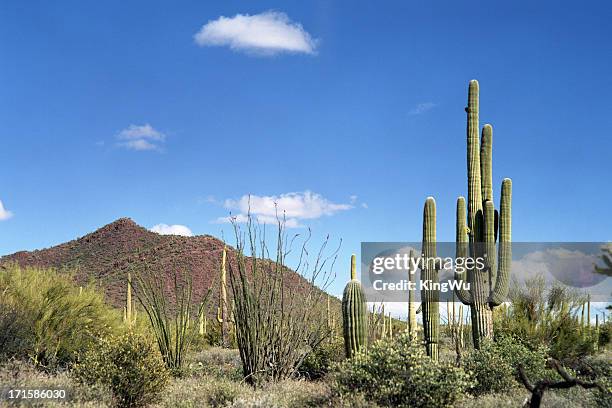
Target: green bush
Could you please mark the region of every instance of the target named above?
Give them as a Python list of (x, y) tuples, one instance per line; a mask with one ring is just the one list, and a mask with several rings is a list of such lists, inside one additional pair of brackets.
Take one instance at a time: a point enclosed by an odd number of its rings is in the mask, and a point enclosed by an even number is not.
[(519, 339), (530, 348), (534, 349), (545, 344), (549, 351), (550, 356), (565, 363), (577, 360), (585, 356), (593, 354), (596, 348), (597, 338), (593, 327), (584, 327), (581, 323), (581, 313), (586, 297), (583, 293), (561, 286), (547, 287), (544, 277), (539, 275), (522, 283), (516, 281), (510, 286), (509, 297), (512, 305), (508, 308), (498, 308), (494, 314), (494, 333)]
[(365, 353), (360, 353), (338, 365), (334, 374), (334, 388), (339, 395), (362, 394), (366, 400), (383, 406), (404, 407), (451, 407), (473, 384), (468, 373), (449, 364), (435, 362), (425, 355), (422, 345), (410, 341), (408, 334), (402, 334), (396, 338), (376, 341)]
[(342, 338), (334, 338), (332, 342), (325, 341), (317, 347), (314, 351), (307, 355), (298, 370), (298, 374), (303, 377), (310, 380), (315, 380), (320, 379), (326, 375), (330, 370), (333, 364), (341, 362), (345, 356), (344, 344)]
[(83, 361), (75, 366), (73, 372), (74, 378), (83, 383), (93, 385), (101, 385), (109, 388), (112, 393), (116, 406), (121, 407), (141, 407), (158, 401), (169, 381), (169, 374), (162, 360), (156, 347), (143, 337), (132, 333), (128, 333), (117, 337), (110, 337), (102, 340), (96, 347), (89, 350), (85, 355)]
[(605, 355), (595, 357), (586, 357), (576, 364), (575, 369), (576, 373), (581, 379), (592, 382), (597, 382), (603, 387), (605, 392), (603, 392), (596, 390), (593, 394), (593, 398), (596, 406), (604, 408), (612, 408), (612, 365), (609, 358)]
[(610, 321), (609, 321), (599, 326), (598, 339), (598, 345), (600, 348), (604, 348), (608, 346), (610, 343), (612, 339), (612, 322)]
[(36, 366), (51, 369), (69, 365), (78, 360), (82, 353), (96, 343), (99, 338), (114, 332), (120, 320), (119, 315), (104, 303), (102, 295), (89, 287), (80, 290), (75, 286), (70, 273), (61, 273), (51, 269), (21, 268), (16, 265), (3, 265), (0, 269), (0, 343), (0, 355), (31, 360)]
[(541, 347), (535, 350), (531, 350), (515, 339), (510, 337), (499, 337), (494, 341), (484, 342), (479, 350), (475, 350), (466, 357), (464, 364), (465, 370), (473, 373), (476, 383), (472, 390), (473, 394), (478, 395), (493, 392), (500, 392), (519, 384), (518, 367), (522, 365), (528, 377), (539, 379), (552, 376), (552, 372), (546, 370), (547, 350)]

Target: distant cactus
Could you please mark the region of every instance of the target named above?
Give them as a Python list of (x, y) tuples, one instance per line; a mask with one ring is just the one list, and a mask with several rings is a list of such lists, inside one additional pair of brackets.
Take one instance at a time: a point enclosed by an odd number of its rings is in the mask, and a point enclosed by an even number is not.
[[(411, 339), (416, 339), (417, 328), (416, 309), (418, 308), (417, 303), (419, 302), (414, 302), (414, 291), (409, 289), (408, 296), (408, 311), (407, 326), (407, 330)], [(410, 269), (408, 272), (408, 281), (410, 282), (414, 280), (414, 277)], [(414, 255), (412, 249), (409, 254), (410, 259), (414, 259)]]
[(346, 354), (349, 359), (366, 346), (367, 332), (367, 311), (366, 298), (360, 282), (356, 278), (356, 256), (352, 254), (351, 261), (351, 279), (347, 284), (344, 290), (342, 303), (343, 325), (343, 330)]
[(203, 310), (204, 308), (205, 307), (201, 306), (202, 311), (199, 314), (199, 335), (203, 336), (206, 334), (207, 330), (207, 320), (205, 311)]
[(133, 321), (132, 310), (133, 305), (132, 298), (132, 280), (131, 273), (128, 272), (127, 277), (126, 301), (125, 313), (124, 314), (124, 321), (129, 325), (131, 325)]
[(422, 289), (423, 322), (426, 353), (436, 362), (439, 356), (438, 344), (439, 334), (439, 289), (431, 287), (439, 282), (438, 270), (439, 266), (436, 261), (436, 204), (433, 197), (428, 197), (424, 205), (423, 222), (423, 236), (422, 241), (423, 265), (421, 265), (421, 281), (429, 283), (429, 287)]
[(224, 245), (222, 256), (220, 274), (220, 281), (219, 304), (217, 311), (217, 321), (221, 323), (222, 347), (228, 347), (229, 345), (228, 323), (227, 288), (226, 260), (227, 256), (226, 248)]
[[(457, 201), (457, 211), (456, 232), (457, 258), (482, 258), (486, 260), (484, 269), (473, 268), (464, 272), (455, 272), (455, 279), (470, 283), (469, 292), (463, 285), (455, 292), (461, 302), (471, 307), (472, 333), (474, 346), (479, 349), (482, 338), (493, 338), (493, 308), (503, 303), (507, 295), (512, 254), (511, 249), (511, 206), (512, 184), (511, 179), (504, 179), (502, 183), (500, 212), (494, 210), (492, 180), (492, 125), (484, 125), (480, 143), (478, 138), (479, 128), (479, 83), (473, 79), (469, 84), (467, 114), (468, 119), (467, 132), (468, 190), (467, 216), (465, 198), (460, 196)], [(498, 254), (494, 253), (499, 235)]]

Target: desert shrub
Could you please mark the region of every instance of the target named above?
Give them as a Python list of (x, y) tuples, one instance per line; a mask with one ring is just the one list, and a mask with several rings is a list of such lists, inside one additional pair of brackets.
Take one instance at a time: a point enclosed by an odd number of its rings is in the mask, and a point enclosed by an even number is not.
[(604, 388), (605, 392), (602, 392), (598, 390), (593, 391), (593, 397), (595, 404), (599, 407), (612, 408), (612, 363), (606, 355), (594, 357), (587, 357), (576, 363), (574, 368), (578, 377), (584, 380), (596, 382), (600, 384)]
[(494, 318), (495, 332), (508, 337), (514, 337), (533, 349), (543, 345), (548, 346), (550, 356), (564, 362), (578, 359), (587, 355), (593, 354), (596, 348), (597, 337), (593, 329), (582, 325), (579, 317), (582, 306), (586, 300), (585, 295), (573, 289), (562, 286), (553, 286), (547, 289), (544, 278), (540, 275), (526, 280), (523, 284), (516, 281), (510, 287), (509, 297), (511, 304), (506, 313), (495, 313)]
[[(145, 313), (150, 324), (150, 331), (156, 340), (157, 345), (165, 365), (170, 371), (172, 375), (178, 377), (184, 374), (184, 363), (192, 345), (193, 340), (197, 337), (197, 329), (191, 317), (195, 317), (196, 323), (206, 309), (207, 301), (211, 293), (211, 288), (197, 296), (193, 286), (193, 275), (188, 258), (164, 260), (157, 259), (154, 254), (140, 254), (140, 266), (130, 265), (130, 270), (134, 272), (135, 284), (134, 294)], [(172, 285), (167, 285), (167, 277), (171, 279)], [(179, 239), (174, 236), (171, 240)]]
[(522, 365), (529, 378), (542, 378), (553, 374), (546, 369), (547, 350), (542, 347), (531, 350), (519, 341), (511, 337), (499, 337), (494, 341), (485, 341), (479, 350), (475, 350), (467, 356), (464, 362), (464, 368), (472, 373), (476, 381), (476, 385), (472, 388), (472, 393), (478, 395), (486, 393), (503, 391), (518, 384), (519, 379), (518, 372), (518, 367)]
[(74, 378), (83, 384), (100, 385), (110, 388), (117, 407), (141, 407), (155, 402), (159, 400), (169, 380), (169, 374), (159, 354), (153, 345), (142, 336), (129, 332), (117, 337), (109, 337), (101, 340), (97, 347), (90, 349), (85, 355), (83, 361), (75, 366), (73, 372)]
[(237, 381), (243, 380), (240, 357), (237, 350), (227, 349), (217, 347), (213, 347), (190, 356), (189, 368), (192, 376), (199, 377), (207, 376), (212, 377), (230, 379)]
[(215, 382), (215, 386), (208, 389), (207, 400), (208, 405), (215, 408), (220, 407), (224, 407), (234, 402), (244, 391), (240, 384), (229, 380), (220, 380)]
[(336, 337), (331, 342), (327, 341), (320, 344), (314, 351), (307, 355), (298, 370), (299, 375), (307, 379), (316, 380), (325, 376), (330, 370), (333, 364), (341, 362), (345, 356), (344, 346), (342, 338)]
[(607, 347), (610, 343), (612, 339), (612, 322), (610, 321), (609, 321), (599, 326), (598, 341), (598, 347), (603, 348)]
[[(242, 363), (244, 380), (248, 383), (258, 387), (270, 382), (277, 382), (293, 377), (306, 356), (328, 337), (329, 329), (320, 323), (326, 314), (324, 303), (328, 296), (324, 291), (331, 282), (333, 265), (337, 251), (330, 253), (327, 249), (328, 240), (324, 241), (316, 256), (309, 256), (310, 251), (307, 247), (310, 236), (290, 238), (286, 232), (284, 219), (279, 219), (273, 250), (276, 256), (271, 258), (264, 228), (248, 214), (246, 226), (243, 231), (237, 222), (233, 222), (237, 242), (235, 251), (229, 253), (228, 263), (229, 281), (234, 304), (233, 325)], [(298, 264), (293, 273), (286, 265), (286, 256), (295, 249), (292, 245), (299, 246)]]
[(469, 374), (461, 369), (448, 364), (435, 362), (425, 355), (423, 348), (419, 343), (411, 342), (407, 333), (391, 340), (380, 340), (373, 344), (365, 353), (361, 353), (339, 364), (334, 374), (333, 383), (337, 392), (342, 395), (362, 393), (366, 400), (383, 406), (404, 407), (451, 407), (473, 384)]
[(6, 357), (27, 358), (39, 367), (51, 369), (69, 365), (79, 359), (83, 352), (95, 344), (100, 337), (114, 332), (120, 320), (118, 314), (104, 303), (103, 296), (90, 287), (80, 290), (74, 285), (71, 273), (30, 267), (22, 268), (16, 265), (4, 265), (0, 270), (0, 333), (0, 354)]

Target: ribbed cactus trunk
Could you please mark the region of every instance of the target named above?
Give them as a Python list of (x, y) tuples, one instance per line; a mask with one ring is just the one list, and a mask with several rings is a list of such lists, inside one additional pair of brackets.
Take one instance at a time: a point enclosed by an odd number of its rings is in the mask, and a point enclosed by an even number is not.
[(126, 314), (125, 319), (127, 324), (131, 326), (132, 320), (132, 280), (131, 273), (128, 272), (127, 276), (127, 280), (126, 303)]
[(467, 151), (468, 193), (467, 214), (464, 197), (459, 197), (457, 201), (457, 215), (456, 232), (457, 258), (469, 257), (475, 259), (480, 258), (485, 260), (485, 267), (481, 269), (475, 267), (463, 273), (456, 273), (455, 278), (470, 283), (469, 291), (462, 286), (456, 293), (458, 298), (465, 304), (470, 306), (474, 347), (479, 348), (483, 339), (493, 337), (493, 307), (500, 305), (507, 295), (511, 260), (511, 205), (512, 183), (510, 179), (504, 179), (502, 185), (500, 209), (499, 213), (495, 210), (493, 202), (492, 173), (492, 141), (493, 131), (491, 125), (483, 125), (481, 140), (479, 140), (479, 85), (475, 79), (469, 83), (467, 114)]
[(366, 347), (367, 331), (367, 308), (365, 295), (361, 285), (356, 276), (356, 256), (352, 254), (351, 261), (351, 279), (347, 284), (344, 290), (342, 302), (343, 328), (343, 332), (346, 355), (349, 359), (358, 352)]
[(227, 290), (227, 284), (226, 263), (227, 253), (225, 245), (222, 254), (220, 277), (219, 305), (217, 311), (217, 320), (221, 325), (221, 339), (222, 347), (229, 347), (228, 319)]
[[(414, 302), (414, 291), (409, 289), (408, 294), (408, 310), (407, 327), (409, 335), (412, 340), (416, 339), (417, 333), (417, 327), (416, 310), (418, 307), (418, 302)], [(413, 273), (414, 271), (409, 268), (408, 273), (408, 282), (414, 282), (415, 278)], [(414, 256), (413, 251), (410, 251), (409, 259), (413, 260)], [(415, 261), (411, 261), (411, 266), (413, 263)]]
[(432, 197), (428, 197), (425, 203), (423, 217), (423, 237), (422, 242), (423, 264), (421, 267), (421, 281), (429, 286), (423, 288), (421, 293), (423, 310), (423, 318), (424, 336), (427, 355), (431, 357), (434, 361), (438, 360), (439, 352), (438, 348), (439, 330), (439, 290), (433, 286), (439, 283), (438, 266), (435, 261), (436, 256), (436, 206), (435, 201)]
[(206, 315), (204, 309), (203, 311), (203, 307), (201, 307), (202, 310), (199, 315), (199, 334), (200, 336), (204, 336), (206, 333)]

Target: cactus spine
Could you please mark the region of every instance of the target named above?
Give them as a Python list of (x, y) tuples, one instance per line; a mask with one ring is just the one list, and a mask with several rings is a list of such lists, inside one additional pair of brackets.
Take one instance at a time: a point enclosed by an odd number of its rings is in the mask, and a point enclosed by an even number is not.
[(436, 253), (436, 205), (433, 197), (428, 197), (424, 205), (423, 222), (423, 237), (422, 241), (423, 263), (421, 266), (421, 279), (423, 283), (428, 282), (429, 286), (422, 289), (422, 297), (424, 336), (427, 355), (431, 357), (434, 361), (438, 360), (439, 353), (438, 349), (439, 327), (439, 289), (435, 289), (430, 286), (435, 285), (439, 282), (437, 261), (435, 263)]
[(229, 345), (228, 327), (227, 308), (227, 282), (226, 265), (227, 251), (225, 245), (222, 254), (221, 266), (220, 273), (220, 282), (219, 305), (217, 311), (217, 321), (221, 323), (222, 345), (224, 347), (228, 347)]
[[(469, 283), (471, 287), (469, 291), (462, 285), (456, 291), (456, 295), (462, 303), (470, 306), (471, 314), (474, 347), (479, 348), (483, 338), (493, 338), (493, 308), (502, 304), (507, 295), (511, 260), (511, 205), (512, 183), (510, 179), (504, 179), (502, 185), (500, 211), (498, 215), (493, 204), (492, 173), (492, 125), (484, 125), (480, 142), (478, 137), (479, 123), (479, 85), (475, 79), (469, 82), (467, 114), (467, 147), (468, 193), (467, 216), (464, 197), (459, 197), (457, 201), (457, 211), (456, 232), (457, 258), (482, 258), (486, 260), (484, 269), (472, 268), (464, 272), (455, 272), (455, 279)], [(498, 255), (495, 254), (496, 240), (498, 240)]]
[(367, 335), (367, 308), (365, 295), (361, 285), (356, 276), (356, 256), (353, 254), (351, 258), (351, 279), (347, 284), (344, 290), (342, 302), (343, 326), (343, 331), (346, 355), (349, 358), (355, 355), (356, 353), (365, 348)]

